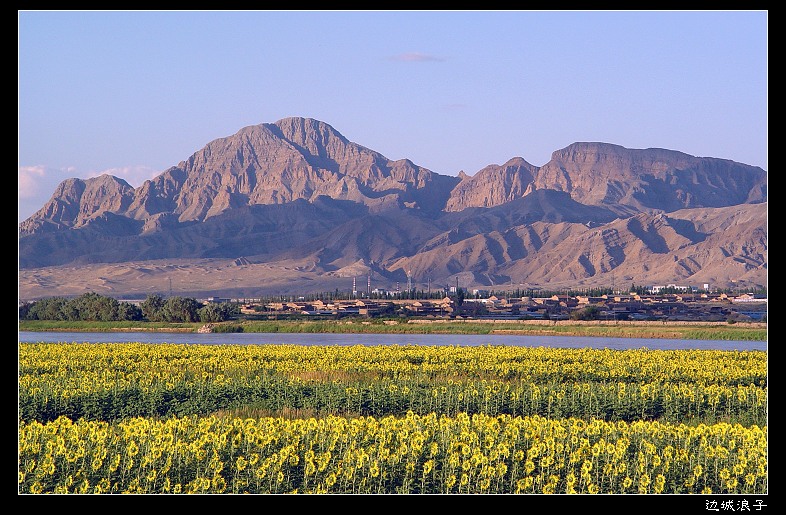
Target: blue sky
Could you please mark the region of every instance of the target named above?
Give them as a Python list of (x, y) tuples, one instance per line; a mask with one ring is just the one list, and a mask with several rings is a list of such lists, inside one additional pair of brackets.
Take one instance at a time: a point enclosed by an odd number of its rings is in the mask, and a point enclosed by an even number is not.
[(552, 152), (579, 141), (599, 141), (634, 148), (667, 148), (698, 156), (725, 158), (767, 169), (768, 11), (49, 11), (18, 11), (18, 130), (19, 222), (30, 216), (46, 202), (63, 179), (112, 173), (136, 186), (193, 155), (213, 139), (228, 136), (249, 125), (274, 122), (289, 115), (316, 118), (329, 124), (349, 139), (393, 159), (406, 158), (439, 174), (456, 175), (461, 169), (471, 175), (487, 165), (503, 163), (516, 155), (539, 167), (549, 161)]

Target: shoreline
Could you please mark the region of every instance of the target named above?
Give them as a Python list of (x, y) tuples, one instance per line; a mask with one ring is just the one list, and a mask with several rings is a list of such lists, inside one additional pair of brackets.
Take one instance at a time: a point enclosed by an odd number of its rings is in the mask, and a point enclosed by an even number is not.
[[(676, 339), (701, 339), (767, 341), (767, 322), (743, 322), (732, 324), (723, 322), (687, 321), (579, 321), (561, 320), (557, 321), (541, 320), (429, 320), (415, 319), (403, 321), (399, 320), (371, 321), (364, 320), (298, 321), (234, 321), (212, 324), (211, 330), (201, 332), (230, 333), (306, 333), (371, 334), (463, 334), (604, 337)], [(25, 332), (104, 333), (198, 333), (205, 324), (199, 323), (184, 324), (171, 327), (165, 325), (147, 326), (137, 323), (133, 325), (120, 327), (110, 322), (69, 322), (61, 326), (55, 321), (20, 321), (18, 329)]]

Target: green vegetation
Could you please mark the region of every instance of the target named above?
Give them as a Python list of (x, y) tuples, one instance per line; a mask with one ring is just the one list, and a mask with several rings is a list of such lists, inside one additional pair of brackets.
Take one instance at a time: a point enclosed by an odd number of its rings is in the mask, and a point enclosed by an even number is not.
[(574, 311), (570, 320), (512, 320), (434, 319), (412, 318), (395, 315), (393, 305), (371, 317), (346, 315), (328, 319), (316, 319), (303, 315), (274, 320), (253, 316), (240, 315), (239, 304), (227, 302), (204, 304), (192, 298), (174, 296), (166, 298), (150, 294), (139, 306), (93, 293), (87, 293), (75, 298), (51, 297), (19, 306), (19, 331), (126, 332), (148, 331), (167, 332), (195, 332), (206, 323), (211, 324), (212, 333), (324, 333), (385, 334), (458, 334), (481, 335), (501, 334), (603, 337), (767, 341), (767, 326), (719, 321), (700, 324), (693, 323), (644, 321), (640, 322), (598, 320), (601, 310), (596, 306), (590, 306)]
[(165, 299), (158, 295), (149, 295), (139, 306), (94, 293), (87, 293), (75, 298), (49, 297), (37, 301), (25, 303), (19, 307), (19, 319), (28, 321), (97, 322), (113, 322), (140, 321), (177, 323), (204, 322), (210, 323), (226, 321), (238, 314), (239, 310), (237, 304), (223, 303), (209, 303), (205, 305), (193, 298), (174, 296)]
[(602, 311), (600, 307), (595, 305), (591, 305), (584, 308), (574, 311), (570, 316), (570, 320), (600, 320), (602, 317)]
[(117, 421), (130, 417), (206, 416), (221, 411), (256, 409), (275, 413), (297, 410), (316, 415), (403, 416), (409, 411), (423, 415), (433, 412), (454, 416), (459, 413), (497, 415), (560, 417), (632, 422), (643, 419), (672, 423), (680, 422), (766, 424), (767, 354), (761, 351), (560, 349), (499, 346), (357, 346), (245, 345), (196, 346), (181, 344), (128, 344), (26, 343), (20, 345), (19, 414), (21, 420), (53, 421), (61, 416), (78, 419)]
[[(213, 332), (276, 333), (421, 334), (466, 334), (485, 335), (500, 334), (643, 338), (661, 338), (695, 340), (767, 341), (767, 328), (735, 324), (720, 323), (701, 325), (670, 323), (655, 323), (583, 324), (563, 322), (549, 324), (520, 322), (495, 322), (467, 321), (420, 323), (408, 323), (408, 319), (378, 320), (366, 320), (358, 319), (337, 321), (260, 321), (237, 320), (213, 324)], [(97, 322), (22, 320), (19, 324), (19, 331), (73, 331), (96, 332), (119, 331), (162, 331), (195, 332), (203, 323), (127, 322)]]
[(74, 321), (79, 320), (102, 321), (110, 321), (141, 320), (143, 316), (142, 310), (135, 305), (125, 302), (120, 302), (113, 298), (104, 296), (94, 293), (87, 293), (75, 298), (53, 297), (44, 298), (38, 301), (23, 304), (19, 308), (19, 318), (30, 320), (51, 320)]
[(19, 320), (19, 331), (46, 332), (147, 332), (195, 332), (204, 324), (198, 323), (178, 323), (135, 321), (114, 321), (110, 322), (92, 321), (25, 320)]

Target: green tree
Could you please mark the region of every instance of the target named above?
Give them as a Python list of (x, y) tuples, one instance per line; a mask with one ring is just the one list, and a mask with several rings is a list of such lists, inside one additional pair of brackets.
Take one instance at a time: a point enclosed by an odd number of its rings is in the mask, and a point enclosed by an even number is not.
[(570, 318), (574, 320), (596, 320), (600, 319), (601, 307), (594, 305), (590, 305), (580, 309), (576, 310), (571, 313)]
[(31, 308), (34, 304), (33, 302), (23, 302), (19, 307), (19, 320), (29, 320), (28, 315)]
[(65, 307), (68, 303), (68, 299), (61, 297), (49, 297), (38, 300), (32, 303), (27, 312), (27, 320), (67, 320), (70, 319), (66, 316)]
[(200, 319), (199, 314), (199, 310), (203, 305), (194, 298), (176, 297), (171, 297), (166, 300), (162, 309), (163, 320), (167, 322), (198, 322)]
[(143, 316), (140, 308), (129, 303), (120, 302), (113, 298), (90, 292), (75, 298), (68, 299), (61, 297), (51, 297), (42, 299), (38, 301), (26, 303), (20, 307), (20, 319), (31, 320), (95, 321), (141, 320)]
[(146, 298), (141, 304), (140, 307), (144, 318), (151, 322), (164, 321), (163, 315), (164, 299), (160, 295), (150, 294)]
[(141, 308), (133, 304), (126, 302), (120, 302), (118, 308), (118, 320), (133, 321), (138, 321), (143, 319), (143, 314)]
[(379, 317), (387, 317), (392, 316), (396, 314), (396, 306), (393, 302), (388, 302), (382, 305), (381, 304), (376, 316)]
[(467, 306), (464, 311), (468, 314), (475, 317), (487, 315), (488, 311), (487, 307), (483, 304), (478, 302), (464, 302)]
[(237, 315), (239, 311), (237, 305), (225, 302), (223, 303), (209, 303), (198, 310), (198, 315), (201, 322), (222, 322), (230, 319)]
[(93, 321), (111, 321), (118, 320), (118, 313), (119, 303), (116, 299), (98, 294), (93, 292), (89, 292), (69, 301), (72, 312), (71, 316), (75, 316), (76, 320)]

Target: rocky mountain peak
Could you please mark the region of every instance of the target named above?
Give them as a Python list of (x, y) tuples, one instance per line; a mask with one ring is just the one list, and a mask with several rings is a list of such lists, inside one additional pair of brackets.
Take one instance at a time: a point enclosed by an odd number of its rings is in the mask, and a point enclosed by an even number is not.
[(398, 282), (406, 269), (440, 282), (462, 275), (496, 281), (602, 281), (603, 274), (630, 275), (638, 280), (671, 280), (694, 277), (710, 282), (735, 276), (759, 280), (766, 275), (766, 223), (767, 173), (760, 168), (717, 158), (696, 157), (663, 148), (631, 149), (607, 143), (577, 142), (553, 153), (550, 161), (540, 168), (519, 157), (485, 167), (473, 174), (440, 175), (403, 158), (395, 161), (345, 138), (329, 124), (310, 118), (293, 117), (243, 128), (235, 134), (212, 141), (186, 159), (135, 189), (113, 176), (64, 180), (41, 210), (20, 225), (20, 270), (77, 263), (124, 263), (138, 260), (229, 259), (232, 263), (242, 255), (266, 274), (302, 273), (314, 278), (356, 273), (356, 263), (373, 263), (374, 273)]
[(322, 149), (326, 149), (330, 147), (334, 144), (333, 139), (338, 140), (339, 143), (347, 146), (350, 142), (330, 125), (324, 122), (310, 118), (294, 117), (288, 117), (271, 124), (279, 129), (281, 136), (291, 142), (307, 148), (311, 147), (314, 150), (313, 154), (318, 155)]
[(670, 211), (683, 208), (702, 207), (718, 207), (748, 202), (761, 202), (766, 200), (766, 172), (760, 168), (720, 159), (695, 157), (681, 152), (657, 148), (631, 149), (606, 143), (590, 142), (579, 142), (554, 152), (551, 160), (535, 172), (533, 187), (538, 189), (549, 188), (567, 191), (576, 201), (593, 205), (623, 205), (640, 211), (659, 210)]
[(502, 165), (489, 165), (470, 177), (462, 172), (461, 181), (453, 190), (445, 206), (445, 211), (460, 211), (469, 207), (490, 207), (497, 206), (521, 197), (530, 191), (530, 187), (533, 181), (533, 173), (538, 169), (520, 157), (514, 157)]
[(125, 180), (106, 174), (86, 179), (72, 178), (62, 181), (57, 187), (50, 200), (35, 214), (20, 224), (20, 234), (28, 234), (41, 230), (51, 230), (61, 227), (79, 227), (95, 216), (105, 212), (121, 211), (127, 207), (133, 199), (134, 189)]

